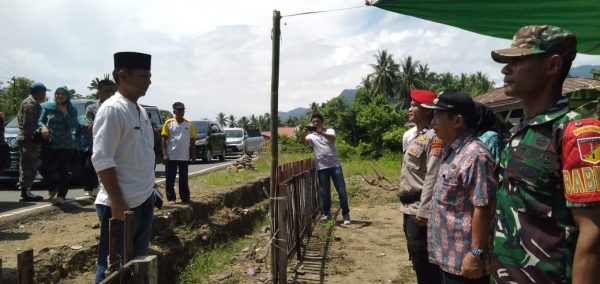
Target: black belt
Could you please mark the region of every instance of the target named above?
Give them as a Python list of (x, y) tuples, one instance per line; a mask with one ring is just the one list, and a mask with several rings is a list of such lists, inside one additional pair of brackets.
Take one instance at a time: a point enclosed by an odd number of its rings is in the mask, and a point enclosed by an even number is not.
[(421, 192), (400, 192), (398, 195), (399, 200), (402, 204), (406, 205), (414, 203), (420, 201)]

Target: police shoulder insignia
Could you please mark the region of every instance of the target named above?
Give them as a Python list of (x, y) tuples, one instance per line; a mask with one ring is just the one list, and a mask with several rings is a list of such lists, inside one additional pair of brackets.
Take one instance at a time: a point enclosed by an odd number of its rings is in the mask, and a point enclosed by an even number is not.
[(442, 140), (438, 139), (433, 139), (431, 143), (431, 155), (439, 158), (440, 156), (441, 158), (443, 151), (443, 147), (442, 149), (443, 144)]
[(563, 139), (562, 158), (563, 163), (562, 167), (564, 191), (565, 197), (572, 202), (593, 202), (600, 201), (600, 161), (600, 123), (599, 119), (587, 118), (568, 123)]

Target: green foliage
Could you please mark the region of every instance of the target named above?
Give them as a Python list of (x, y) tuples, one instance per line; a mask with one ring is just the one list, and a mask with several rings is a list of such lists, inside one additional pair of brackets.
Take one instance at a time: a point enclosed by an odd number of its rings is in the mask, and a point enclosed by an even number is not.
[(279, 135), (278, 138), (279, 145), (281, 153), (312, 153), (312, 152), (311, 148), (301, 143), (299, 137), (295, 138), (291, 138), (287, 136), (283, 135)]
[(342, 141), (338, 141), (336, 144), (336, 149), (340, 158), (343, 159), (348, 159), (354, 157), (358, 154), (356, 148)]
[(7, 118), (16, 115), (19, 107), (23, 99), (29, 96), (29, 86), (34, 82), (26, 77), (16, 77), (14, 81), (10, 81), (6, 84), (2, 84), (0, 90), (0, 110), (4, 113)]

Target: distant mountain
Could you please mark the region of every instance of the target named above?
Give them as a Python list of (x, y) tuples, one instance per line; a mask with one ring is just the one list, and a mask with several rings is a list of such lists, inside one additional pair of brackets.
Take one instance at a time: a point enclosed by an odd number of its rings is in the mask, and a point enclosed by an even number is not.
[(575, 77), (588, 78), (592, 78), (591, 70), (593, 69), (600, 70), (600, 65), (584, 65), (580, 66), (571, 68), (570, 73), (569, 71), (570, 76)]
[(357, 90), (358, 89), (344, 89), (339, 96), (346, 104), (350, 104), (354, 101)]
[[(304, 117), (310, 112), (310, 108), (303, 108), (299, 107), (291, 110), (287, 112), (278, 112), (278, 116), (279, 120), (284, 122), (290, 117), (295, 117), (299, 118)], [(357, 90), (355, 89), (345, 89), (337, 96), (339, 97), (347, 104), (351, 104), (354, 100)]]
[(305, 108), (296, 108), (286, 112), (278, 112), (278, 117), (280, 121), (284, 122), (290, 117), (298, 117), (296, 118), (304, 117), (307, 115), (310, 110), (311, 109)]

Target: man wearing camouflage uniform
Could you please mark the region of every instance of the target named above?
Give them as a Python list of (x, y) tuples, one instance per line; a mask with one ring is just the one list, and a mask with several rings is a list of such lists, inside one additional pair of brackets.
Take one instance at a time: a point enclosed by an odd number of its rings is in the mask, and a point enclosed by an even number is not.
[(16, 138), (18, 143), (20, 157), (19, 174), (19, 182), (18, 186), (21, 191), (21, 197), (20, 201), (24, 202), (37, 201), (43, 200), (43, 197), (31, 194), (31, 188), (37, 170), (39, 158), (40, 144), (33, 143), (34, 132), (39, 128), (38, 121), (42, 111), (41, 104), (45, 99), (47, 88), (41, 83), (33, 83), (30, 87), (30, 95), (23, 100), (18, 111), (18, 116), (19, 132)]
[(597, 236), (598, 213), (587, 219), (579, 209), (594, 203), (575, 203), (567, 201), (563, 192), (563, 179), (561, 154), (563, 150), (563, 137), (566, 125), (580, 115), (569, 110), (568, 98), (562, 96), (562, 85), (576, 55), (576, 37), (565, 29), (549, 26), (525, 26), (515, 34), (511, 48), (492, 52), (492, 58), (497, 62), (507, 64), (502, 70), (504, 76), (504, 91), (506, 95), (523, 99), (523, 118), (511, 131), (511, 136), (501, 156), (501, 180), (496, 202), (496, 218), (491, 269), (493, 281), (497, 283), (572, 283), (590, 283), (599, 279), (590, 270), (600, 270), (598, 266), (592, 268), (573, 264), (574, 255), (582, 254), (582, 249), (595, 249), (597, 260), (599, 238), (583, 241), (576, 233), (590, 223), (595, 224)]
[(427, 248), (427, 223), (428, 219), (433, 187), (435, 183), (442, 153), (442, 141), (437, 138), (431, 125), (433, 118), (433, 110), (424, 108), (420, 104), (432, 104), (436, 96), (434, 92), (426, 90), (412, 90), (410, 94), (412, 101), (409, 110), (409, 121), (416, 123), (416, 131), (412, 138), (408, 139), (404, 155), (401, 172), (399, 197), (401, 204), (400, 210), (403, 214), (403, 229), (406, 236), (409, 256), (419, 284), (440, 283), (440, 271), (438, 266), (429, 262)]

